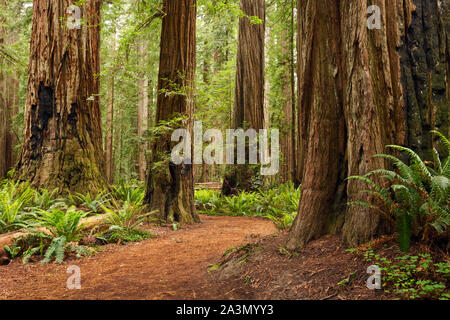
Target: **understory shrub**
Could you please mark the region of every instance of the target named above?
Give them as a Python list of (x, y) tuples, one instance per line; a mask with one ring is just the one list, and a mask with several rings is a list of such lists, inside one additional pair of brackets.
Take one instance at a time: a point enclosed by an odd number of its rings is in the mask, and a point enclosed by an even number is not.
[[(55, 260), (59, 263), (63, 262), (68, 253), (74, 253), (77, 257), (89, 255), (93, 253), (93, 249), (78, 244), (83, 235), (83, 226), (80, 220), (85, 217), (86, 213), (78, 210), (74, 207), (70, 207), (66, 212), (59, 209), (52, 209), (48, 211), (43, 210), (39, 210), (39, 214), (23, 233), (19, 235), (14, 244), (10, 247), (6, 246), (5, 249), (9, 253), (11, 258), (22, 256), (23, 263), (27, 263), (33, 255), (39, 255), (44, 257), (42, 263), (47, 263)], [(45, 233), (42, 228), (45, 228)]]
[(29, 220), (34, 217), (34, 214), (25, 208), (31, 205), (35, 191), (26, 183), (15, 182), (8, 180), (4, 180), (0, 185), (0, 234), (17, 230), (26, 227)]
[(105, 231), (89, 236), (105, 242), (123, 243), (140, 241), (154, 236), (150, 233), (139, 229), (145, 219), (150, 222), (152, 213), (144, 214), (143, 202), (145, 194), (145, 186), (141, 183), (134, 182), (121, 184), (112, 188), (111, 194), (104, 192), (95, 195), (78, 193), (74, 195), (70, 194), (65, 198), (59, 198), (59, 189), (51, 190), (42, 188), (38, 191), (33, 189), (26, 183), (15, 182), (10, 180), (0, 181), (0, 234), (24, 229), (13, 244), (4, 248), (11, 259), (21, 257), (24, 263), (28, 262), (32, 256), (43, 256), (42, 262), (47, 263), (55, 260), (61, 264), (67, 255), (73, 254), (78, 257), (91, 255), (95, 252), (93, 248), (79, 244), (85, 235), (83, 230), (82, 219), (90, 215), (101, 213), (109, 213), (106, 224), (109, 228)]
[(135, 242), (148, 239), (154, 236), (151, 233), (138, 229), (145, 221), (150, 219), (154, 212), (143, 214), (144, 207), (138, 205), (134, 202), (135, 206), (125, 201), (122, 205), (114, 201), (112, 202), (115, 204), (114, 208), (110, 208), (103, 206), (103, 210), (108, 214), (107, 220), (105, 223), (109, 228), (105, 231), (99, 234), (99, 237), (110, 243), (117, 243), (119, 242), (124, 244), (128, 242)]
[(267, 189), (259, 189), (258, 192), (240, 192), (238, 195), (229, 197), (222, 196), (219, 191), (206, 189), (196, 190), (195, 195), (195, 204), (200, 213), (210, 215), (250, 216), (261, 216), (272, 220), (279, 229), (286, 229), (290, 227), (296, 216), (301, 193), (300, 188), (296, 188), (290, 183), (285, 185), (280, 185), (275, 188)]
[(145, 185), (141, 182), (136, 181), (132, 181), (128, 183), (122, 181), (118, 186), (112, 186), (112, 198), (123, 203), (127, 203), (132, 206), (138, 207), (143, 205), (145, 194)]
[[(372, 209), (386, 217), (396, 225), (398, 231), (400, 248), (405, 252), (409, 251), (412, 236), (427, 243), (439, 238), (448, 239), (448, 227), (450, 223), (449, 205), (450, 201), (450, 144), (448, 139), (438, 131), (431, 132), (440, 137), (441, 143), (446, 149), (447, 157), (442, 159), (437, 150), (433, 148), (433, 160), (427, 162), (422, 160), (419, 155), (409, 148), (393, 145), (386, 147), (406, 154), (409, 158), (409, 162), (404, 162), (393, 155), (379, 154), (374, 156), (389, 160), (395, 166), (395, 171), (380, 169), (372, 171), (362, 176), (354, 176), (347, 178), (362, 180), (369, 185), (371, 189), (361, 191), (368, 194), (367, 201), (349, 203), (349, 205), (358, 205)], [(375, 182), (372, 176), (378, 176), (380, 182)]]

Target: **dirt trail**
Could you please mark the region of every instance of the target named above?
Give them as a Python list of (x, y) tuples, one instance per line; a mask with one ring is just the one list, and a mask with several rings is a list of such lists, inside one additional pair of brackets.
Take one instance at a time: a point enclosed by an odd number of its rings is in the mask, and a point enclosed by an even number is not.
[[(151, 230), (157, 234), (157, 238), (124, 246), (112, 245), (105, 246), (103, 251), (92, 257), (68, 261), (61, 265), (54, 264), (44, 265), (37, 263), (22, 265), (17, 261), (7, 266), (0, 266), (0, 299), (200, 299), (212, 299), (223, 298), (225, 293), (221, 293), (211, 285), (210, 276), (207, 270), (208, 266), (218, 262), (226, 250), (244, 243), (251, 242), (277, 231), (272, 222), (258, 218), (228, 217), (211, 217), (203, 216), (201, 224), (185, 227), (175, 232), (168, 228), (158, 228)], [(69, 265), (76, 265), (81, 268), (82, 290), (68, 290), (65, 285), (70, 274), (65, 273)]]

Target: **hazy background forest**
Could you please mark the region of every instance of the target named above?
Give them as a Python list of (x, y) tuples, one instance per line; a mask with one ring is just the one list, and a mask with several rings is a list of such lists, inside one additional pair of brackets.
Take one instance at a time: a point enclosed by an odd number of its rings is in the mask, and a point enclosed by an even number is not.
[[(145, 145), (148, 141), (148, 128), (155, 126), (156, 92), (157, 92), (161, 19), (156, 16), (161, 8), (160, 0), (153, 1), (105, 1), (102, 7), (100, 97), (105, 152), (112, 147), (112, 154), (107, 156), (113, 171), (111, 182), (136, 179), (144, 180), (142, 173), (146, 166), (146, 162), (141, 155), (149, 152)], [(228, 4), (211, 1), (200, 1), (198, 5), (197, 42), (196, 101), (196, 119), (202, 120), (206, 128), (216, 128), (231, 127), (234, 99), (238, 20), (241, 13), (238, 2), (232, 1)], [(267, 31), (266, 48), (268, 56), (266, 61), (267, 89), (266, 97), (272, 126), (278, 127), (285, 117), (283, 107), (290, 98), (291, 76), (295, 63), (293, 33), (295, 29), (292, 18), (295, 3), (288, 5), (274, 1), (267, 6)], [(7, 46), (2, 47), (8, 63), (2, 65), (2, 69), (17, 85), (17, 91), (13, 91), (14, 100), (11, 130), (15, 138), (14, 151), (15, 159), (20, 150), (28, 76), (29, 49), (31, 33), (32, 12), (31, 1), (9, 1), (7, 10), (2, 10), (8, 31)], [(223, 170), (202, 178), (201, 167), (198, 173), (198, 180), (211, 181), (221, 181), (223, 174)], [(112, 132), (112, 146), (108, 146), (108, 134)], [(287, 126), (282, 129), (287, 134), (292, 130)]]
[[(0, 266), (0, 299), (54, 297), (58, 298), (231, 299), (449, 299), (450, 154), (449, 129), (450, 66), (449, 61), (450, 3), (439, 0), (89, 0), (0, 0)], [(227, 163), (195, 164), (195, 141), (186, 144), (180, 164), (170, 157), (178, 146), (172, 138), (177, 130), (195, 131), (194, 121), (201, 121), (204, 129), (246, 129), (279, 131), (279, 138), (270, 138), (270, 160), (280, 159), (279, 168), (274, 175), (263, 175), (264, 148), (253, 163), (249, 152), (237, 166), (238, 147), (226, 148), (234, 152)], [(74, 263), (73, 272), (88, 275), (82, 290), (79, 277), (65, 287), (65, 269), (47, 264), (51, 262)], [(43, 262), (24, 278), (22, 264)], [(54, 268), (58, 271), (53, 282), (45, 278)], [(251, 151), (250, 140), (240, 150)], [(112, 276), (103, 284), (102, 272)], [(257, 146), (265, 145), (260, 134)], [(207, 146), (200, 150), (205, 159)], [(209, 156), (220, 154), (216, 148)]]

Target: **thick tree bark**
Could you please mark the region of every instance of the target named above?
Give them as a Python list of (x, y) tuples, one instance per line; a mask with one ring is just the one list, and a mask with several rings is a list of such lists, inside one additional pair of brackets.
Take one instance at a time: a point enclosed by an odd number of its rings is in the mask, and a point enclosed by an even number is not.
[[(157, 103), (156, 119), (158, 123), (162, 120), (168, 120), (175, 116), (185, 116), (188, 129), (192, 133), (194, 108), (194, 98), (193, 93), (196, 62), (196, 0), (164, 0), (163, 10), (165, 14), (162, 25), (160, 64)], [(170, 134), (156, 137), (152, 149), (148, 182), (147, 184), (146, 201), (151, 210), (159, 210), (159, 218), (166, 221), (171, 220), (187, 223), (199, 222), (199, 217), (196, 212), (194, 204), (194, 186), (192, 164), (176, 165), (169, 160), (173, 145)], [(178, 91), (172, 92), (175, 86)], [(178, 90), (183, 90), (182, 95)]]
[[(242, 128), (246, 129), (251, 128), (257, 131), (264, 128), (264, 104), (265, 100), (264, 91), (265, 39), (265, 0), (241, 0), (240, 5), (242, 10), (245, 15), (258, 17), (262, 20), (262, 24), (252, 24), (247, 17), (241, 18), (239, 24), (239, 32), (236, 74), (235, 102), (234, 109), (234, 128)], [(252, 180), (255, 174), (251, 168), (247, 165), (235, 165), (225, 177), (223, 185), (222, 192), (227, 195), (235, 192), (238, 190), (252, 190)]]
[[(375, 154), (384, 152), (386, 144), (405, 144), (407, 134), (411, 137), (411, 125), (407, 127), (405, 119), (418, 119), (410, 110), (413, 106), (408, 98), (411, 94), (411, 87), (401, 85), (403, 79), (408, 78), (407, 66), (400, 57), (415, 55), (422, 49), (428, 52), (445, 52), (438, 43), (430, 40), (447, 39), (443, 28), (438, 28), (440, 19), (426, 19), (440, 31), (429, 37), (424, 48), (417, 40), (411, 45), (409, 38), (415, 23), (423, 24), (425, 20), (415, 13), (419, 5), (425, 3), (434, 8), (431, 15), (439, 15), (437, 1), (423, 1), (419, 0), (373, 1), (360, 0), (324, 1), (298, 0), (298, 34), (299, 124), (299, 153), (298, 170), (302, 178), (303, 192), (298, 214), (291, 231), (287, 245), (291, 249), (301, 248), (310, 240), (319, 237), (328, 231), (342, 230), (344, 243), (353, 246), (367, 241), (373, 236), (384, 231), (384, 225), (377, 214), (359, 207), (347, 207), (345, 202), (366, 199), (359, 191), (367, 188), (364, 184), (356, 181), (344, 182), (345, 177), (351, 175), (362, 175), (376, 168), (381, 168), (385, 165), (383, 161), (371, 157)], [(382, 24), (381, 29), (368, 29), (366, 10), (373, 3), (381, 9)], [(439, 75), (443, 72), (439, 64), (428, 63), (426, 67), (429, 73)], [(421, 114), (430, 114), (433, 103), (421, 105), (425, 111)], [(430, 117), (423, 121), (431, 128), (430, 120), (439, 117)], [(448, 99), (444, 109), (448, 121)], [(449, 59), (441, 56), (444, 65)], [(420, 78), (411, 77), (420, 83)], [(438, 88), (447, 88), (447, 83)], [(414, 67), (415, 72), (422, 70)], [(325, 16), (329, 19), (318, 19)]]
[(343, 163), (345, 134), (342, 113), (342, 75), (339, 71), (340, 67), (340, 54), (339, 3), (333, 0), (325, 1), (298, 0), (298, 84), (299, 96), (298, 101), (299, 125), (299, 153), (301, 157), (298, 161), (299, 166), (298, 170), (302, 178), (302, 197), (300, 202), (299, 213), (292, 228), (287, 246), (291, 249), (302, 247), (308, 240), (320, 237), (324, 233), (328, 215), (331, 213), (339, 182), (345, 178), (345, 171)]
[(21, 154), (17, 168), (17, 179), (30, 181), (35, 187), (59, 188), (61, 192), (97, 192), (104, 189), (104, 157), (102, 149), (101, 121), (98, 95), (99, 91), (99, 70), (100, 14), (101, 0), (87, 0), (80, 7), (83, 20), (80, 29), (67, 28), (66, 20), (60, 17), (69, 17), (67, 10), (73, 1), (65, 0), (33, 0), (33, 18), (25, 124)]
[(264, 53), (265, 25), (265, 0), (241, 0), (241, 10), (248, 16), (254, 16), (258, 17), (263, 21), (262, 24), (252, 24), (247, 17), (241, 18), (239, 24), (239, 39), (237, 59), (236, 77), (234, 127), (239, 129), (245, 125), (256, 130), (264, 128), (264, 71), (265, 57)]
[(450, 5), (448, 1), (413, 0), (414, 7), (405, 8), (410, 16), (410, 25), (405, 34), (402, 45), (399, 50), (401, 57), (401, 67), (402, 71), (401, 82), (405, 92), (404, 98), (406, 109), (407, 129), (407, 144), (426, 158), (430, 158), (430, 152), (433, 146), (433, 136), (429, 134), (430, 130), (436, 128), (449, 135), (449, 112), (448, 108), (449, 78), (448, 70), (449, 62)]

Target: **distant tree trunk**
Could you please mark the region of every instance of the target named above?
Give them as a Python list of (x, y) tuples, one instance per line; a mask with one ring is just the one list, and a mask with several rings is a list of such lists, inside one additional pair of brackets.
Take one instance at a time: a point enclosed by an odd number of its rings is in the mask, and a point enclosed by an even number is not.
[[(252, 24), (247, 17), (241, 18), (239, 24), (239, 38), (237, 58), (235, 99), (234, 112), (234, 128), (242, 128), (246, 129), (251, 128), (257, 131), (264, 128), (264, 77), (265, 51), (264, 47), (265, 43), (265, 0), (240, 0), (241, 10), (248, 16), (257, 16), (263, 21), (262, 24)], [(255, 174), (251, 168), (247, 165), (237, 165), (225, 176), (222, 191), (226, 196), (239, 190), (251, 190), (253, 179)]]
[[(439, 15), (437, 0), (429, 1), (416, 0), (374, 1), (359, 0), (327, 1), (298, 0), (298, 27), (299, 149), (298, 169), (302, 180), (303, 190), (298, 215), (291, 230), (287, 245), (289, 249), (301, 248), (310, 240), (317, 238), (327, 232), (342, 230), (344, 242), (351, 247), (357, 245), (384, 231), (385, 227), (379, 216), (370, 210), (359, 207), (346, 207), (346, 201), (366, 200), (360, 191), (367, 188), (363, 183), (354, 181), (346, 183), (344, 179), (350, 175), (362, 175), (375, 168), (381, 168), (385, 165), (382, 160), (372, 158), (373, 154), (385, 152), (385, 144), (404, 144), (411, 129), (410, 125), (406, 126), (406, 119), (417, 119), (417, 114), (411, 113), (412, 104), (408, 98), (413, 87), (402, 86), (402, 78), (408, 77), (408, 72), (401, 63), (402, 57), (419, 55), (422, 49), (429, 53), (440, 47), (447, 47), (447, 57), (443, 54), (440, 60), (448, 63), (448, 44), (439, 44), (438, 39), (447, 39), (446, 35), (439, 26), (439, 18), (433, 19), (424, 17)], [(378, 5), (381, 10), (381, 29), (368, 29), (366, 9), (373, 4)], [(426, 41), (410, 43), (411, 33), (423, 40), (422, 36), (414, 30), (416, 22), (426, 30), (435, 29), (435, 34), (425, 37)], [(432, 64), (428, 61), (427, 67), (429, 72), (439, 74), (439, 64)], [(423, 114), (430, 112), (430, 105), (424, 104)], [(433, 127), (427, 118), (428, 128)], [(448, 100), (445, 107), (448, 116)], [(444, 83), (443, 88), (449, 87)]]
[(17, 138), (13, 130), (12, 123), (14, 118), (18, 112), (18, 89), (19, 83), (17, 79), (10, 76), (4, 78), (5, 87), (4, 85), (5, 99), (5, 121), (6, 119), (5, 128), (5, 138), (6, 136), (5, 152), (1, 154), (5, 156), (6, 172), (10, 171), (14, 167), (17, 157), (15, 150), (15, 147), (17, 143)]
[(30, 181), (35, 187), (59, 188), (61, 192), (97, 192), (105, 188), (104, 175), (104, 157), (102, 149), (101, 121), (99, 103), (99, 76), (100, 70), (99, 55), (100, 33), (100, 14), (101, 0), (87, 0), (80, 7), (83, 20), (80, 29), (71, 29), (67, 27), (64, 17), (68, 18), (67, 8), (73, 3), (67, 0), (33, 0), (33, 23), (31, 41), (31, 50), (24, 133), (21, 153), (17, 169), (17, 179)]
[(123, 109), (121, 106), (117, 106), (116, 111), (115, 123), (114, 152), (113, 158), (114, 160), (114, 181), (120, 182), (123, 178), (122, 161), (123, 139)]
[(113, 146), (114, 124), (114, 105), (115, 83), (115, 78), (113, 74), (110, 75), (109, 96), (108, 109), (107, 113), (106, 124), (106, 129), (107, 131), (105, 139), (105, 146), (106, 168), (106, 179), (109, 184), (112, 184), (114, 180), (114, 169)]
[[(194, 108), (194, 98), (193, 93), (196, 62), (196, 0), (164, 0), (163, 10), (166, 14), (163, 19), (162, 26), (160, 64), (157, 103), (156, 119), (158, 123), (162, 120), (168, 120), (175, 116), (187, 116), (188, 130), (192, 132)], [(170, 161), (170, 156), (173, 145), (170, 135), (157, 136), (152, 149), (149, 174), (145, 199), (151, 210), (160, 210), (158, 215), (161, 220), (172, 220), (187, 223), (199, 222), (199, 217), (196, 212), (194, 204), (194, 186), (192, 164), (176, 165)], [(172, 91), (175, 85), (177, 92), (169, 94), (165, 91)], [(184, 90), (183, 94), (177, 93), (180, 89)]]
[[(149, 102), (148, 89), (149, 82), (147, 77), (145, 73), (141, 73), (139, 77), (138, 84), (138, 115), (137, 134), (140, 140), (144, 138), (144, 134), (148, 128), (148, 106)], [(139, 180), (144, 181), (146, 177), (146, 150), (147, 152), (146, 143), (140, 141), (138, 145), (138, 172)], [(139, 56), (140, 66), (145, 65), (145, 55), (147, 47), (145, 42), (142, 41), (139, 45)]]
[[(202, 74), (203, 78), (203, 83), (207, 86), (209, 86), (210, 82), (210, 77), (211, 67), (207, 56), (204, 60), (203, 63), (203, 70)], [(195, 181), (204, 182), (209, 182), (210, 180), (210, 173), (211, 165), (208, 164), (203, 161), (201, 165), (201, 175), (200, 180), (195, 179)], [(207, 47), (209, 42), (205, 41), (204, 43), (205, 47)]]
[[(106, 122), (105, 150), (105, 155), (106, 173), (105, 171), (106, 180), (109, 184), (113, 184), (114, 180), (114, 153), (113, 149), (114, 129), (114, 110), (115, 88), (115, 76), (116, 68), (112, 67), (110, 71), (109, 78), (109, 97), (107, 113)], [(114, 61), (116, 58), (116, 31), (114, 31), (113, 36), (113, 46), (114, 53), (112, 57)]]
[[(7, 114), (8, 109), (6, 96), (4, 87), (6, 83), (5, 78), (4, 71), (0, 69), (0, 179), (5, 178), (8, 170), (7, 165), (6, 152), (7, 154), (7, 137), (8, 129)], [(4, 46), (5, 42), (6, 31), (4, 25), (3, 27), (4, 20), (2, 16), (0, 16), (0, 46)], [(0, 56), (0, 65), (5, 65), (4, 57)], [(4, 2), (0, 2), (1, 6)]]
[(295, 176), (294, 165), (294, 155), (295, 149), (293, 148), (295, 144), (295, 120), (293, 123), (293, 114), (295, 114), (294, 105), (294, 100), (292, 87), (291, 70), (291, 53), (288, 34), (289, 33), (285, 31), (282, 36), (281, 42), (282, 52), (282, 56), (285, 60), (283, 62), (283, 67), (285, 71), (282, 76), (282, 89), (281, 87), (283, 103), (282, 109), (283, 113), (283, 119), (281, 127), (282, 128), (281, 151), (283, 158), (283, 162), (280, 168), (279, 179), (280, 183), (287, 183), (294, 180)]
[(296, 28), (296, 2), (292, 0), (291, 5), (291, 18), (290, 29), (289, 44), (290, 58), (289, 62), (290, 76), (291, 99), (292, 103), (291, 124), (292, 136), (291, 141), (292, 145), (291, 148), (292, 156), (290, 160), (292, 167), (292, 175), (291, 173), (292, 180), (295, 186), (300, 185), (300, 179), (297, 172), (297, 125), (297, 115), (296, 92), (296, 73), (295, 62), (296, 46), (295, 42)]
[[(7, 67), (10, 71), (8, 75), (5, 69), (0, 70), (0, 179), (5, 178), (7, 174), (13, 167), (16, 160), (15, 147), (17, 140), (12, 127), (13, 117), (18, 113), (18, 82), (15, 70)], [(3, 24), (5, 21), (3, 14), (0, 17), (0, 46), (9, 45), (17, 41), (17, 36), (13, 33), (6, 31), (6, 28)], [(6, 66), (10, 64), (10, 62), (5, 60), (5, 58), (0, 57), (0, 65)], [(5, 1), (0, 0), (0, 5), (6, 6)]]
[(148, 121), (147, 119), (148, 124), (148, 128), (151, 128), (153, 125), (154, 127), (155, 114), (154, 109), (155, 104), (154, 97), (154, 89), (155, 91), (154, 85), (152, 80), (149, 80), (148, 85), (148, 94), (149, 100), (148, 117)]

